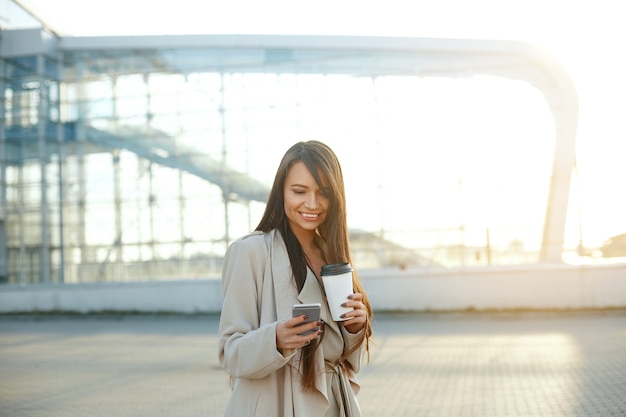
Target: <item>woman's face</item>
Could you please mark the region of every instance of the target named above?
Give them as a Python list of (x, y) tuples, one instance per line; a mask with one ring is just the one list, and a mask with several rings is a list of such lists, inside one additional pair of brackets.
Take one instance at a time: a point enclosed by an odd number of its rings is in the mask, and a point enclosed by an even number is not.
[(318, 226), (324, 222), (329, 205), (329, 200), (326, 191), (319, 188), (313, 177), (304, 163), (300, 161), (294, 164), (288, 172), (285, 183), (284, 192), (284, 209), (291, 228), (295, 235), (298, 236), (302, 233), (314, 232)]

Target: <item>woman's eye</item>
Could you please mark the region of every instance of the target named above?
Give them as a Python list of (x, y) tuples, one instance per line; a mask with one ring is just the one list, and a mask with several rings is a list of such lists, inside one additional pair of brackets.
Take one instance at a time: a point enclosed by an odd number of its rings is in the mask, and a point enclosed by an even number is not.
[(294, 190), (292, 191), (296, 194), (304, 194), (305, 192), (301, 190)]

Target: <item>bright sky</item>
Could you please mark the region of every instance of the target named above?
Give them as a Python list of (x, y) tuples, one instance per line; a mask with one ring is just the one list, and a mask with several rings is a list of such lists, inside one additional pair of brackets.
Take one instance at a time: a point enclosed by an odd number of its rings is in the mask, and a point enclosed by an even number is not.
[(580, 111), (577, 143), (583, 235), (588, 245), (597, 245), (610, 236), (626, 232), (626, 196), (623, 183), (626, 178), (626, 57), (623, 45), (626, 35), (621, 0), (578, 1), (574, 0), (545, 0), (509, 1), (498, 0), (358, 1), (353, 0), (304, 2), (292, 0), (267, 0), (262, 2), (251, 0), (206, 1), (178, 0), (174, 2), (137, 0), (86, 1), (82, 0), (19, 0), (21, 4), (48, 23), (58, 34), (80, 36), (200, 33), (217, 34), (310, 34), (398, 36), (522, 40), (538, 46), (559, 60), (569, 72), (578, 90)]

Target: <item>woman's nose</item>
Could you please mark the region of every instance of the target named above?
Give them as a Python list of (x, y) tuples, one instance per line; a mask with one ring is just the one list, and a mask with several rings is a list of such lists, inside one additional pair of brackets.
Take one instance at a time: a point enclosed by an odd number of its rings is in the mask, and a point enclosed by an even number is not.
[(305, 202), (305, 206), (310, 209), (315, 209), (318, 207), (318, 203), (317, 198), (315, 195), (316, 194), (310, 194)]

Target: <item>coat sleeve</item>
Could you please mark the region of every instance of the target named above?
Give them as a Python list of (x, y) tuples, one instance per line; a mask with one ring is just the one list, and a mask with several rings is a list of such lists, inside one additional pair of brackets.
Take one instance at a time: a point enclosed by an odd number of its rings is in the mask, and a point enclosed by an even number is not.
[[(362, 341), (358, 348), (353, 352), (346, 358), (350, 364), (355, 373), (359, 373), (365, 350), (365, 343), (366, 342)], [(342, 334), (346, 343), (346, 350), (353, 348), (358, 341), (362, 334), (365, 330), (363, 329), (358, 332), (354, 334), (350, 333), (342, 326), (340, 326)]]
[(274, 372), (287, 364), (295, 352), (290, 352), (290, 356), (283, 356), (276, 348), (276, 331), (277, 321), (260, 326), (260, 315), (264, 274), (268, 255), (263, 239), (256, 239), (252, 237), (235, 241), (229, 248), (225, 256), (222, 277), (222, 285), (223, 303), (219, 328), (218, 353), (220, 363), (227, 373), (235, 377), (250, 378), (262, 378)]

